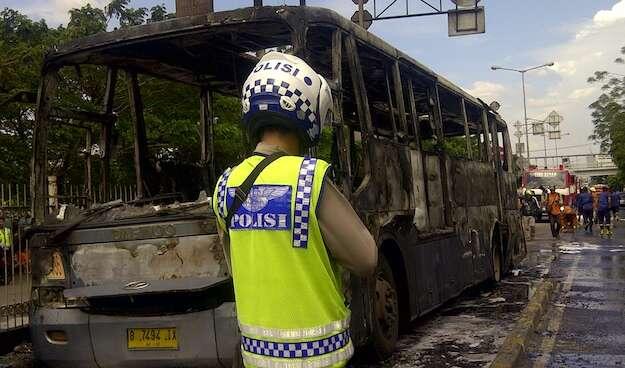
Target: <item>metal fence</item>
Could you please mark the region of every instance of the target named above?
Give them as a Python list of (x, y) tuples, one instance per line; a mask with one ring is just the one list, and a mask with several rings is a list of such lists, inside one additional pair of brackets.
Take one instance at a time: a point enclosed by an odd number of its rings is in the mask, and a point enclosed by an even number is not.
[(0, 184), (0, 241), (0, 245), (2, 249), (0, 253), (0, 332), (21, 327), (28, 324), (28, 304), (30, 300), (30, 262), (28, 242), (23, 238), (24, 230), (30, 223), (30, 197), (28, 184)]
[[(31, 265), (29, 245), (28, 239), (24, 236), (26, 228), (31, 225), (31, 198), (28, 184), (18, 184), (0, 183), (0, 333), (28, 326), (28, 310), (31, 297)], [(63, 204), (72, 204), (81, 208), (87, 208), (96, 203), (102, 203), (118, 199), (129, 201), (136, 198), (136, 191), (134, 186), (114, 185), (105, 190), (99, 186), (93, 186), (91, 193), (82, 185), (63, 184), (57, 187), (56, 182), (52, 177), (50, 184), (49, 206), (52, 213)]]

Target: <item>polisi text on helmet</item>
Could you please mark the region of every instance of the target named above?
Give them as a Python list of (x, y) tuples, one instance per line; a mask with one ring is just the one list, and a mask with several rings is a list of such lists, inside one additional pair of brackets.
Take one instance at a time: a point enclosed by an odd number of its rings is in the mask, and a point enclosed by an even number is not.
[(270, 60), (264, 63), (259, 63), (253, 71), (255, 73), (259, 72), (262, 70), (279, 70), (283, 72), (287, 73), (295, 77), (299, 74), (300, 70), (301, 69), (295, 68), (292, 65), (287, 63), (283, 63), (279, 61)]

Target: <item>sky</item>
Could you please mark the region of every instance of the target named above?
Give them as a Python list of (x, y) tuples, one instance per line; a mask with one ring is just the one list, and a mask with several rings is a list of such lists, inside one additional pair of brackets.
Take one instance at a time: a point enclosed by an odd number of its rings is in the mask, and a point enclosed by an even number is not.
[[(625, 67), (613, 62), (625, 44), (625, 0), (483, 0), (479, 3), (486, 8), (486, 34), (451, 38), (447, 36), (447, 19), (442, 15), (395, 20), (376, 21), (369, 30), (487, 103), (496, 99), (501, 105), (500, 112), (514, 133), (514, 122), (523, 119), (523, 104), (520, 73), (490, 70), (491, 65), (521, 69), (554, 61), (553, 67), (526, 73), (528, 118), (543, 119), (554, 109), (564, 118), (560, 128), (564, 134), (570, 133), (557, 142), (559, 154), (599, 153), (599, 148), (588, 140), (593, 128), (588, 107), (600, 94), (600, 86), (587, 84), (587, 78), (597, 70), (606, 70), (625, 75)], [(51, 25), (65, 24), (68, 19), (67, 10), (89, 2), (102, 8), (108, 0), (0, 0), (0, 8), (9, 7), (17, 9), (35, 19), (43, 18)], [(350, 18), (356, 7), (350, 0), (307, 0), (308, 5), (331, 8)], [(217, 11), (252, 5), (252, 0), (214, 0)], [(133, 0), (134, 7), (164, 4), (170, 12), (175, 10), (174, 0)], [(530, 137), (532, 156), (543, 155), (543, 137)], [(265, 0), (266, 5), (298, 4), (297, 0)], [(416, 0), (409, 0), (413, 11), (428, 11)], [(548, 154), (554, 154), (554, 141), (547, 141)], [(389, 12), (400, 12), (403, 2), (399, 1)], [(391, 0), (377, 0), (378, 8)], [(365, 6), (372, 12), (373, 0)], [(443, 4), (451, 4), (450, 0), (443, 0)]]

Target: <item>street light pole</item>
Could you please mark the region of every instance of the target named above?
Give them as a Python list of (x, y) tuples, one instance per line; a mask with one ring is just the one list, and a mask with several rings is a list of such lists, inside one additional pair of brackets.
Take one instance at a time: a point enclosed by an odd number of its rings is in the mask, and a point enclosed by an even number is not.
[(532, 163), (530, 161), (529, 136), (529, 132), (527, 115), (526, 98), (525, 76), (525, 71), (524, 71), (520, 73), (522, 78), (523, 101), (524, 111), (525, 136), (526, 140), (526, 148), (528, 163), (528, 164)]
[(495, 71), (500, 70), (512, 71), (517, 72), (521, 74), (523, 95), (524, 116), (526, 141), (526, 147), (528, 164), (530, 161), (529, 135), (527, 112), (526, 96), (525, 75), (526, 72), (534, 70), (545, 67), (550, 67), (554, 65), (554, 62), (550, 62), (548, 63), (533, 67), (524, 69), (520, 69), (508, 68), (496, 66), (491, 66), (491, 70)]

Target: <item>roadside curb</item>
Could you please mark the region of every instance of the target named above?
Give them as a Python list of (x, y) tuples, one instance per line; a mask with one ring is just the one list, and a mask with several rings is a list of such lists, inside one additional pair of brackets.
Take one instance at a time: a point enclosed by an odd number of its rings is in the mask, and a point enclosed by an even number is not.
[(526, 350), (526, 346), (533, 332), (547, 308), (554, 290), (556, 281), (550, 280), (543, 280), (538, 286), (532, 298), (522, 312), (511, 332), (504, 341), (496, 357), (489, 367), (492, 368), (508, 368), (515, 367), (519, 362)]

